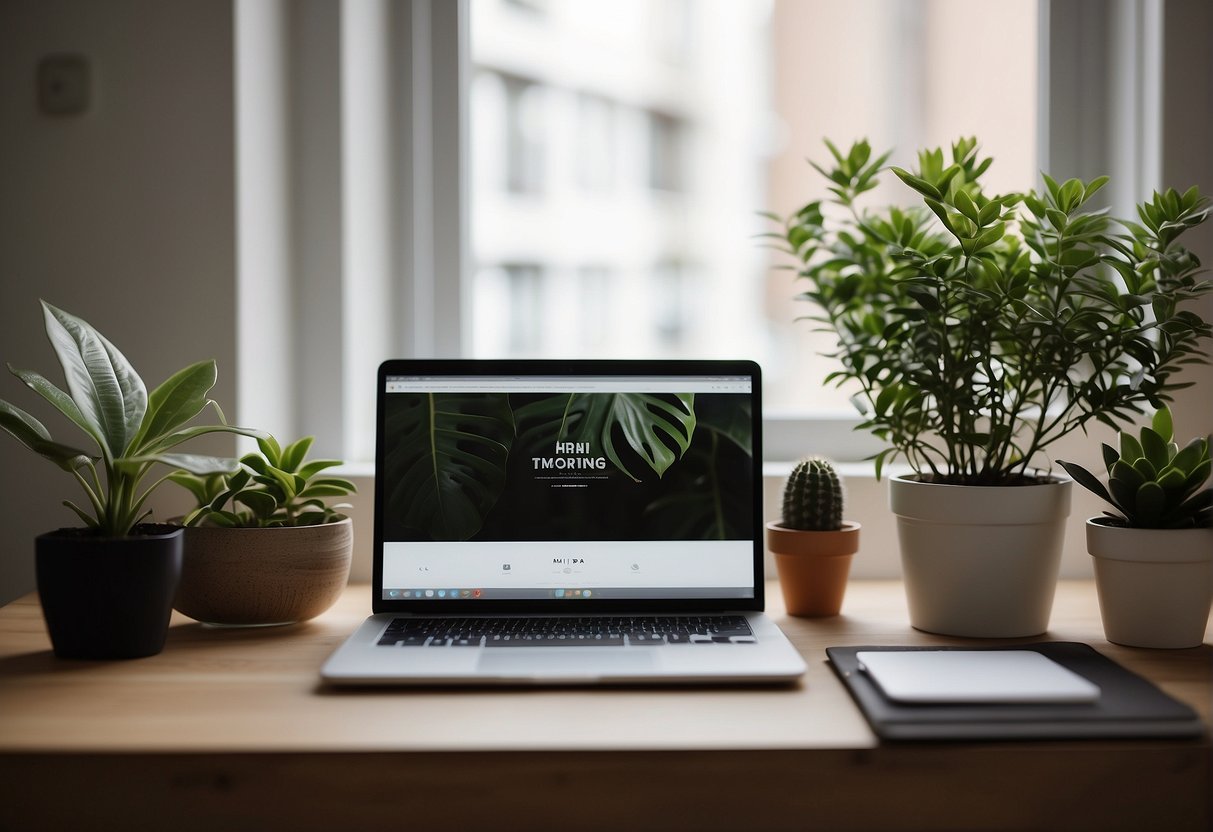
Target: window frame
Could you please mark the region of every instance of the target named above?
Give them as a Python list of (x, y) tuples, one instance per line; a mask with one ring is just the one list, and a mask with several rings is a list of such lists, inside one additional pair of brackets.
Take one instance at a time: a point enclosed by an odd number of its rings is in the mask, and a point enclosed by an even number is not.
[[(350, 401), (375, 399), (361, 368), (378, 349), (384, 357), (460, 357), (468, 354), (471, 328), (468, 103), (472, 75), (469, 32), (470, 0), (414, 0), (406, 5), (380, 0), (334, 4), (312, 1), (276, 4), (260, 38), (286, 52), (288, 71), (261, 91), (296, 103), (277, 115), (240, 106), (238, 157), (253, 160), (244, 143), (251, 124), (279, 119), (270, 138), (286, 146), (288, 166), (274, 175), (296, 182), (271, 181), (278, 201), (250, 213), (241, 208), (240, 309), (240, 347), (241, 371), (240, 416), (286, 434), (317, 434), (317, 451), (356, 461), (369, 459), (366, 414), (351, 409)], [(1115, 211), (1158, 185), (1177, 135), (1191, 131), (1194, 117), (1208, 136), (1210, 113), (1165, 106), (1164, 77), (1211, 67), (1210, 55), (1176, 54), (1162, 48), (1165, 34), (1196, 9), (1157, 0), (1039, 0), (1039, 54), (1038, 137), (1040, 166), (1058, 175), (1094, 176), (1109, 170), (1120, 187), (1107, 189)], [(859, 414), (770, 414), (764, 459), (777, 463), (823, 448), (841, 462), (860, 460), (879, 449), (872, 438), (856, 430)], [(276, 211), (286, 248), (272, 283), (291, 295), (277, 315), (280, 332), (264, 333), (264, 315), (245, 288), (264, 277), (254, 259), (245, 261), (251, 228)], [(359, 238), (356, 203), (369, 178), (385, 173), (388, 186), (377, 192), (385, 232), (370, 240)], [(364, 149), (349, 121), (384, 128), (387, 139), (373, 149), (383, 172), (356, 163)], [(255, 40), (238, 49), (238, 99), (257, 81), (253, 64), (259, 45)], [(370, 260), (381, 272), (367, 287), (385, 296), (360, 299), (358, 263)], [(237, 41), (248, 36), (248, 20), (263, 3), (237, 0)], [(338, 182), (337, 202), (303, 198), (310, 180), (314, 190)], [(325, 261), (342, 270), (337, 284), (319, 258), (315, 229), (327, 230)], [(267, 353), (285, 381), (261, 393)], [(240, 165), (240, 189), (257, 188), (256, 170)], [(340, 400), (334, 405), (333, 375), (311, 371), (319, 362), (339, 375)], [(1185, 423), (1206, 422), (1193, 397)], [(337, 315), (316, 316), (316, 300), (335, 305)], [(358, 246), (387, 247), (361, 262)], [(315, 98), (318, 80), (337, 92)], [(373, 79), (371, 96), (351, 79)], [(375, 49), (359, 49), (359, 38), (371, 38)], [(327, 145), (309, 138), (330, 135)], [(332, 139), (332, 120), (342, 125)], [(274, 148), (264, 143), (261, 158)]]

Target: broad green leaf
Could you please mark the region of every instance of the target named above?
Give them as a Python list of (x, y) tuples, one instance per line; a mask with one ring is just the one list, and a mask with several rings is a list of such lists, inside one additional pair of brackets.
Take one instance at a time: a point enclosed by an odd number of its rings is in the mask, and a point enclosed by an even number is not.
[(1203, 484), (1210, 476), (1213, 471), (1213, 463), (1210, 459), (1206, 458), (1196, 466), (1192, 472), (1188, 475), (1185, 485), (1186, 490), (1196, 488)]
[(115, 466), (122, 470), (135, 470), (144, 465), (158, 463), (199, 476), (207, 476), (213, 474), (231, 474), (238, 470), (239, 464), (236, 459), (194, 454), (178, 454), (158, 453), (115, 459)]
[(1062, 185), (1058, 197), (1059, 206), (1063, 210), (1069, 213), (1076, 209), (1079, 205), (1081, 201), (1084, 189), (1083, 183), (1076, 178), (1071, 178)]
[(244, 525), (242, 519), (237, 513), (226, 511), (218, 511), (210, 510), (205, 513), (204, 519), (207, 524), (228, 528), (239, 527)]
[(305, 479), (310, 479), (320, 472), (329, 468), (339, 466), (344, 463), (340, 460), (312, 460), (298, 470), (298, 474)]
[(262, 456), (257, 453), (249, 453), (239, 459), (241, 463), (259, 474), (265, 474), (268, 470), (269, 466), (266, 460)]
[(909, 286), (906, 291), (917, 303), (929, 312), (935, 312), (942, 308), (940, 303), (933, 290), (925, 286)]
[(1163, 408), (1155, 412), (1152, 421), (1152, 430), (1165, 442), (1170, 442), (1173, 438), (1173, 423), (1171, 414), (1169, 408)]
[(169, 475), (168, 479), (189, 491), (194, 498), (197, 505), (201, 506), (208, 505), (222, 489), (222, 480), (219, 476), (202, 477), (183, 471), (179, 471)]
[(1171, 460), (1170, 466), (1179, 471), (1186, 477), (1194, 470), (1201, 460), (1207, 456), (1207, 440), (1203, 438), (1194, 438)]
[(1156, 470), (1160, 470), (1168, 464), (1169, 458), (1166, 441), (1152, 429), (1143, 427), (1140, 432), (1140, 440), (1143, 452), (1145, 456)]
[(204, 425), (179, 430), (161, 437), (156, 442), (147, 444), (140, 449), (140, 453), (162, 453), (188, 440), (211, 433), (227, 433), (246, 436), (259, 439), (267, 435), (264, 431), (248, 428), (224, 425)]
[(1166, 496), (1164, 490), (1157, 482), (1145, 482), (1138, 488), (1136, 496), (1136, 516), (1130, 519), (1137, 525), (1149, 528), (1156, 526), (1164, 511), (1166, 504)]
[(149, 396), (146, 415), (133, 444), (133, 450), (137, 452), (160, 445), (165, 437), (201, 413), (208, 403), (207, 395), (217, 381), (217, 371), (215, 361), (209, 360), (196, 363), (177, 372), (154, 389)]
[(295, 473), (303, 461), (314, 440), (312, 436), (302, 438), (286, 447), (283, 451), (280, 468), (286, 472)]
[(88, 463), (90, 456), (86, 451), (54, 441), (45, 427), (35, 418), (21, 409), (0, 399), (0, 428), (11, 435), (29, 449), (67, 471), (72, 471)]
[(677, 403), (656, 395), (641, 393), (597, 394), (574, 393), (549, 396), (520, 408), (517, 413), (519, 433), (524, 451), (534, 457), (550, 457), (556, 452), (556, 442), (569, 442), (587, 447), (591, 455), (603, 455), (621, 471), (636, 481), (643, 479), (634, 462), (624, 461), (629, 450), (617, 447), (615, 431), (617, 427), (628, 448), (659, 477), (682, 456), (691, 443), (696, 423), (693, 394), (680, 394), (673, 397)]
[(1158, 475), (1158, 469), (1148, 457), (1141, 457), (1131, 463), (1133, 469), (1138, 472), (1143, 479), (1149, 481), (1156, 479)]
[(1207, 512), (1213, 505), (1213, 489), (1206, 489), (1195, 494), (1187, 500), (1180, 506), (1179, 511), (1194, 514), (1198, 512)]
[(305, 499), (323, 497), (334, 497), (345, 496), (350, 493), (349, 489), (333, 485), (310, 485), (296, 494), (296, 498)]
[(71, 397), (37, 372), (17, 369), (10, 364), (9, 370), (31, 389), (38, 393), (58, 410), (84, 431), (100, 445), (103, 441), (98, 426), (85, 417)]
[(1174, 468), (1170, 468), (1160, 474), (1157, 480), (1158, 485), (1168, 492), (1183, 489), (1186, 479), (1185, 474), (1179, 470)]
[(144, 383), (120, 351), (86, 322), (43, 301), (44, 317), (47, 335), (61, 363), (71, 396), (84, 418), (97, 425), (104, 442), (103, 449), (112, 457), (121, 456), (138, 432), (147, 408), (147, 393)]
[(980, 223), (980, 211), (973, 201), (965, 191), (959, 190), (956, 194), (954, 202), (957, 209), (965, 216), (975, 223)]
[(427, 535), (434, 540), (467, 540), (477, 533), (505, 487), (507, 459), (514, 442), (514, 420), (507, 394), (452, 393), (395, 395), (388, 397), (385, 407), (384, 459), (388, 481), (396, 484), (385, 496), (383, 511), (393, 522)]
[(1086, 185), (1082, 199), (1083, 202), (1089, 200), (1092, 196), (1106, 185), (1110, 180), (1108, 176), (1099, 176)]
[(1135, 484), (1120, 478), (1111, 478), (1107, 484), (1112, 498), (1112, 503), (1127, 515), (1134, 513), (1137, 490), (1140, 483)]
[(283, 493), (286, 500), (294, 499), (298, 492), (296, 478), (292, 475), (272, 466), (265, 472), (271, 480), (276, 482)]
[(728, 396), (724, 397), (706, 398), (700, 397), (695, 404), (695, 412), (698, 428), (712, 431), (736, 445), (749, 456), (753, 455), (752, 440), (753, 436), (752, 425), (751, 404), (746, 396)]
[(890, 168), (904, 183), (922, 195), (935, 200), (943, 200), (943, 193), (935, 186), (926, 180), (915, 175), (901, 168), (895, 166)]
[(976, 239), (971, 249), (972, 252), (976, 252), (995, 244), (1003, 238), (1005, 231), (1005, 223), (1000, 222), (991, 226), (980, 234)]
[(278, 508), (278, 504), (272, 495), (262, 490), (246, 490), (234, 495), (234, 500), (245, 505), (259, 517), (268, 517)]
[(1073, 463), (1059, 460), (1059, 463), (1068, 474), (1080, 485), (1102, 499), (1110, 503), (1114, 502), (1111, 495), (1101, 481), (1083, 467)]
[(327, 486), (331, 486), (343, 489), (346, 493), (358, 493), (354, 483), (348, 479), (335, 477), (325, 477), (305, 481), (306, 486), (322, 485)]
[(281, 447), (276, 439), (272, 435), (266, 434), (257, 439), (260, 450), (269, 462), (271, 466), (280, 467), (282, 452)]
[[(1114, 464), (1111, 474), (1112, 478), (1109, 484), (1112, 487), (1117, 481), (1122, 481), (1131, 486), (1135, 491), (1146, 479), (1134, 468), (1132, 464), (1126, 462), (1123, 459)], [(1145, 458), (1139, 457), (1137, 461)]]
[(1121, 432), (1119, 435), (1119, 447), (1121, 460), (1127, 464), (1143, 456), (1144, 452), (1140, 443), (1129, 432)]

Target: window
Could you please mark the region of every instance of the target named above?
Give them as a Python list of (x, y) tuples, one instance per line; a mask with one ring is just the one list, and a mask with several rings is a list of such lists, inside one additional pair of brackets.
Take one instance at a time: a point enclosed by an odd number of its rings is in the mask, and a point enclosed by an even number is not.
[[(1200, 106), (1208, 57), (1188, 42), (1202, 28), (1201, 4), (1039, 2), (736, 0), (413, 0), (409, 3), (268, 4), (237, 2), (240, 365), (239, 418), (286, 435), (316, 434), (318, 453), (365, 461), (374, 435), (370, 385), (376, 363), (386, 357), (515, 355), (754, 357), (765, 367), (768, 456), (803, 454), (806, 434), (844, 460), (873, 452), (848, 430), (857, 420), (844, 392), (821, 388), (830, 337), (795, 319), (811, 310), (791, 300), (798, 287), (752, 237), (769, 228), (757, 211), (788, 212), (825, 191), (804, 157), (822, 158), (822, 135), (845, 141), (865, 134), (877, 148), (897, 147), (902, 165), (918, 147), (976, 133), (997, 161), (990, 174), (996, 188), (1026, 188), (1040, 166), (1062, 175), (1115, 174), (1108, 198), (1123, 213), (1127, 200), (1160, 185), (1202, 181), (1209, 113)], [(905, 196), (894, 182), (877, 199)], [(788, 427), (789, 445), (772, 441)]]
[[(755, 235), (770, 228), (757, 212), (787, 213), (826, 193), (824, 182), (804, 161), (825, 157), (824, 135), (840, 143), (867, 136), (878, 149), (897, 148), (896, 162), (909, 166), (918, 148), (976, 134), (996, 161), (987, 178), (995, 189), (1027, 189), (1036, 182), (1038, 0), (985, 4), (946, 0), (887, 3), (847, 0), (774, 0), (768, 3), (715, 0), (624, 0), (609, 4), (546, 0), (541, 16), (506, 0), (470, 0), (470, 54), (476, 75), (468, 123), (474, 146), (471, 237), (475, 276), (470, 294), (477, 322), (533, 301), (508, 302), (487, 285), (508, 261), (522, 257), (544, 268), (547, 316), (590, 305), (602, 310), (596, 325), (573, 327), (538, 320), (543, 335), (499, 338), (477, 324), (470, 349), (477, 358), (532, 354), (540, 346), (548, 355), (754, 357), (767, 371), (767, 410), (854, 418), (848, 390), (822, 389), (834, 337), (799, 319), (811, 310), (792, 299), (798, 290), (789, 272), (771, 269), (785, 260), (758, 246)], [(910, 201), (910, 195), (890, 175), (875, 198)], [(514, 283), (519, 292), (534, 292), (531, 284)]]

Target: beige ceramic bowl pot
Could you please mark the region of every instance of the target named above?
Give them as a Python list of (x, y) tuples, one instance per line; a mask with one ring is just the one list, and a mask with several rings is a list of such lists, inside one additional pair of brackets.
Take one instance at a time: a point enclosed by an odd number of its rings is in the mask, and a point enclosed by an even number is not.
[(340, 522), (316, 526), (259, 529), (241, 528), (194, 527), (185, 529), (182, 575), (174, 607), (181, 613), (207, 624), (234, 626), (265, 626), (292, 623), (311, 619), (331, 607), (347, 584), (352, 553), (352, 521), (348, 518)]

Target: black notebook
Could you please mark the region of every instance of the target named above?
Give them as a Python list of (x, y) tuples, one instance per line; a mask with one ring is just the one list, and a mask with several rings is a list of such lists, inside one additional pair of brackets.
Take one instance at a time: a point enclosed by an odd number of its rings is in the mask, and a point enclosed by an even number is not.
[(974, 648), (861, 646), (827, 648), (828, 660), (859, 706), (874, 732), (883, 740), (1000, 740), (1100, 738), (1197, 738), (1204, 733), (1203, 723), (1193, 709), (1169, 696), (1153, 684), (1082, 643), (1048, 642), (987, 649), (1030, 650), (1040, 653), (1098, 686), (1101, 694), (1095, 702), (1064, 704), (906, 704), (890, 701), (860, 667), (857, 652), (964, 649)]

